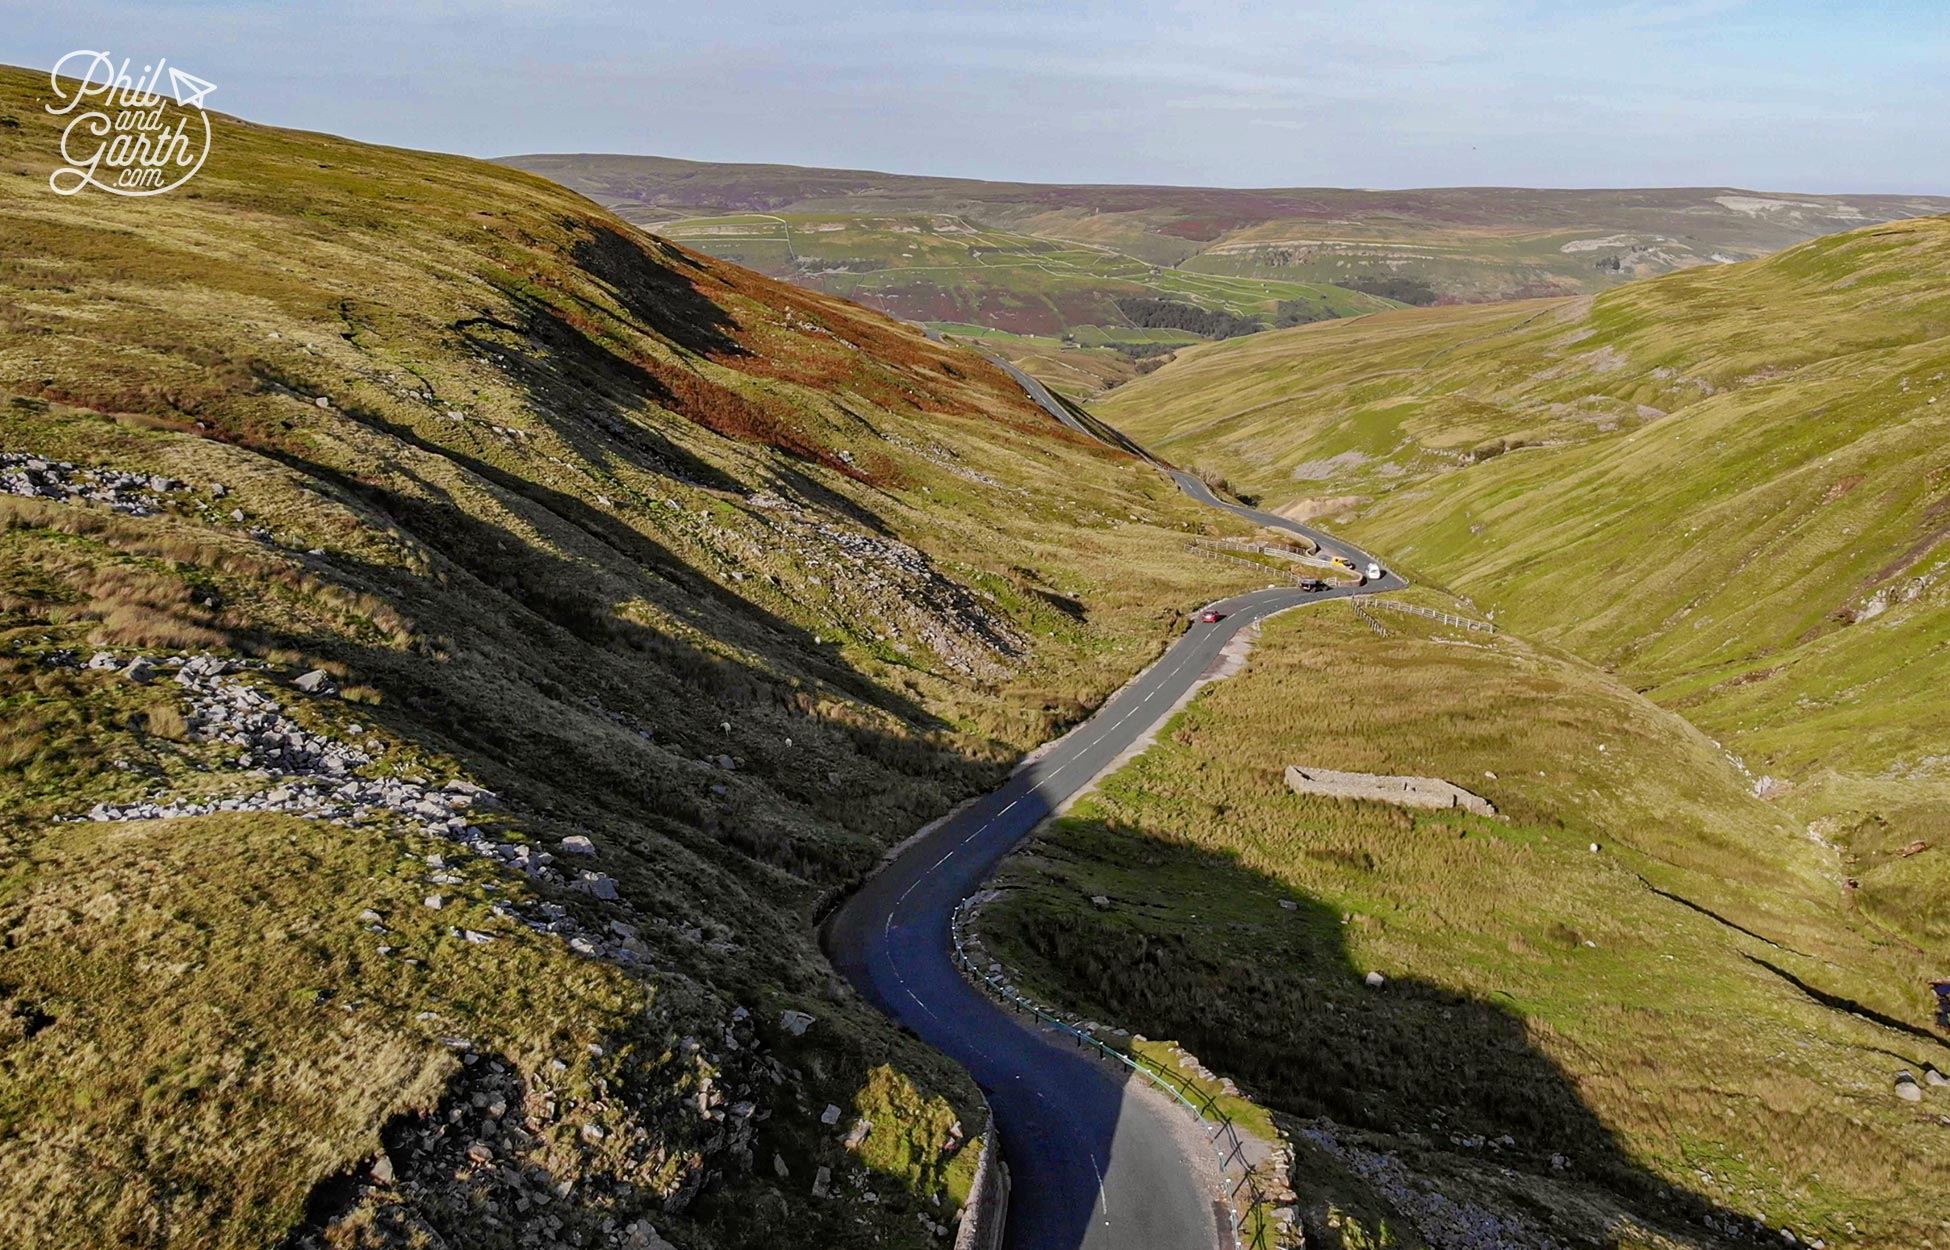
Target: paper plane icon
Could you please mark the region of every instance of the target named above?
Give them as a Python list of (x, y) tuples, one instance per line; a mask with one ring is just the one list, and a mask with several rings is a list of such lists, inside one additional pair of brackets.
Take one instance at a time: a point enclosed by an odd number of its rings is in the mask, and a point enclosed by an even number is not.
[(215, 85), (178, 69), (171, 65), (168, 71), (170, 76), (172, 92), (183, 106), (202, 108), (205, 96), (216, 89)]

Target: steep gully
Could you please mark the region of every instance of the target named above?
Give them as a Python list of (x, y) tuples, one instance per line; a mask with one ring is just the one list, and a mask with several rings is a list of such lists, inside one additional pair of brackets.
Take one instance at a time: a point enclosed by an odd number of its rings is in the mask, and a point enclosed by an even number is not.
[[(1197, 624), (1086, 721), (1015, 772), (1003, 787), (963, 807), (910, 843), (827, 919), (821, 937), (834, 966), (879, 1009), (967, 1068), (990, 1101), (1004, 1159), (1013, 1175), (1005, 1242), (1013, 1250), (1206, 1250), (1232, 1244), (1228, 1216), (1184, 1147), (1183, 1112), (1131, 1086), (1131, 1076), (1088, 1057), (1061, 1038), (1042, 1037), (969, 983), (952, 962), (950, 916), (1032, 829), (1149, 731), (1211, 667), (1235, 634), (1280, 611), (1349, 595), (1402, 588), (1406, 583), (1391, 573), (1365, 587), (1308, 592), (1289, 587), (1257, 591), (1213, 603), (1222, 620)], [(997, 360), (1036, 402), (1071, 429), (1137, 454), (1168, 474), (1188, 496), (1263, 526), (1294, 532), (1363, 568), (1371, 557), (1346, 542), (1275, 515), (1220, 499), (1198, 478), (1159, 461), (1108, 427), (1093, 430), (1031, 377)]]

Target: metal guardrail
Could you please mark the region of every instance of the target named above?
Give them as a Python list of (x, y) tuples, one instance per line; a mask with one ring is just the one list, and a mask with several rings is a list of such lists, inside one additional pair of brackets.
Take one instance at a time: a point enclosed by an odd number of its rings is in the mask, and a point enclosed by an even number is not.
[[(1093, 1049), (1100, 1058), (1116, 1061), (1159, 1087), (1201, 1120), (1215, 1123), (1208, 1139), (1218, 1164), (1224, 1196), (1230, 1217), (1233, 1250), (1276, 1250), (1272, 1222), (1265, 1213), (1270, 1205), (1245, 1154), (1244, 1144), (1233, 1121), (1218, 1107), (1215, 1098), (1187, 1082), (1183, 1087), (1156, 1063), (1109, 1044), (1062, 1019), (1008, 987), (1001, 978), (975, 965), (963, 942), (963, 919), (974, 900), (972, 895), (959, 903), (951, 915), (951, 938), (956, 962), (968, 977), (1008, 1007), (1023, 1012), (1072, 1037), (1080, 1049)], [(1250, 1240), (1241, 1239), (1247, 1220), (1256, 1215)], [(1240, 1176), (1233, 1182), (1228, 1174), (1236, 1160)], [(1238, 1199), (1242, 1189), (1247, 1196), (1243, 1209)]]
[(1494, 634), (1498, 631), (1493, 623), (1466, 618), (1413, 604), (1363, 595), (1352, 597), (1357, 606), (1378, 607), (1397, 612), (1412, 614), (1439, 621), (1445, 624), (1470, 630)]

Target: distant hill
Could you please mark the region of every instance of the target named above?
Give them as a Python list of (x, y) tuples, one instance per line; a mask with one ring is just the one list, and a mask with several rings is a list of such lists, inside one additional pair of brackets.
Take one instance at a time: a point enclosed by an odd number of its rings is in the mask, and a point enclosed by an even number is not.
[[(1586, 293), (1676, 269), (1761, 256), (1818, 236), (1894, 219), (1950, 211), (1950, 197), (1779, 193), (1723, 188), (1584, 190), (1465, 188), (1396, 191), (1044, 185), (611, 155), (555, 154), (503, 158), (591, 196), (626, 219), (754, 268), (941, 327), (1011, 335), (993, 344), (1016, 358), (1042, 358), (1042, 374), (1074, 394), (1132, 375), (1128, 362), (1158, 348), (1207, 336), (1128, 316), (1120, 301), (1173, 299), (1271, 326), (1396, 306)], [(1125, 369), (1106, 366), (1106, 348), (1123, 348)]]

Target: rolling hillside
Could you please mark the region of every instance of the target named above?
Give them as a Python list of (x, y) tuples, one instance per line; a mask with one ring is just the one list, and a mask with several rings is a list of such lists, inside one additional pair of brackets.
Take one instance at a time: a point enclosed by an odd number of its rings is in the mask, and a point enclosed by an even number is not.
[(1360, 313), (1390, 306), (1595, 292), (1636, 277), (1766, 254), (1820, 235), (1900, 217), (1950, 210), (1950, 199), (1916, 196), (1812, 196), (1711, 188), (1567, 191), (1485, 188), (1390, 191), (1038, 185), (610, 155), (562, 154), (508, 157), (505, 162), (552, 178), (669, 237), (795, 282), (860, 300), (904, 318), (990, 338), (992, 345), (1073, 394), (1092, 394), (1129, 377), (1147, 355), (1216, 335), (1196, 327), (1159, 325), (1131, 301), (1163, 299), (1276, 325)]
[[(1777, 796), (1761, 797), (1717, 743), (1610, 675), (1512, 634), (1469, 632), (1412, 615), (1331, 604), (1269, 622), (1243, 672), (1201, 694), (1144, 754), (1008, 863), (978, 927), (1012, 980), (1082, 1016), (1182, 1044), (1273, 1116), (1295, 1149), (1295, 1204), (1308, 1246), (1640, 1250), (1797, 1244), (1868, 1250), (1941, 1244), (1946, 1088), (1928, 1073), (1950, 1069), (1950, 1038), (1932, 1028), (1929, 977), (1942, 974), (1942, 938), (1903, 927), (1923, 894), (1884, 872), (1851, 891), (1846, 847), (1810, 837)], [(1495, 816), (1291, 793), (1281, 774), (1291, 765), (1445, 777), (1492, 802)], [(1456, 608), (1424, 587), (1408, 601)], [(1937, 873), (1933, 849), (1903, 863)]]
[(1185, 556), (1185, 534), (1211, 522), (1154, 473), (1059, 428), (985, 360), (868, 311), (651, 238), (552, 182), (498, 166), (217, 119), (212, 157), (190, 186), (149, 200), (47, 191), (58, 134), (42, 73), (0, 69), (0, 1003), (0, 1244), (57, 1248), (437, 1245), (770, 1246), (938, 1245), (968, 1183), (983, 1126), (967, 1080), (846, 994), (812, 940), (814, 913), (922, 823), (993, 783), (1023, 750), (1078, 717), (1149, 657), (1225, 574)]
[(1101, 403), (1098, 413), (1177, 461), (1208, 466), (1267, 503), (1325, 517), (1522, 633), (1559, 643), (1608, 668), (1725, 743), (1762, 794), (1796, 817), (1810, 837), (1842, 847), (1854, 904), (1906, 939), (1940, 951), (1950, 931), (1950, 878), (1934, 845), (1950, 819), (1950, 708), (1941, 695), (1950, 685), (1950, 461), (1950, 219), (1930, 218), (1853, 231), (1742, 265), (1673, 275), (1590, 298), (1493, 307), (1407, 311), (1201, 348)]
[[(1138, 757), (1010, 863), (978, 926), (1008, 977), (1080, 1016), (1181, 1043), (1271, 1114), (1295, 1147), (1296, 1215), (1310, 1246), (1668, 1247), (1806, 1244), (1875, 1249), (1940, 1243), (1944, 1071), (1950, 1051), (1930, 982), (1950, 975), (1950, 577), (1950, 219), (1927, 217), (1824, 238), (1760, 260), (1660, 277), (1594, 296), (1393, 312), (1197, 347), (1092, 406), (1093, 414), (1243, 496), (1341, 529), (1422, 583), (1398, 599), (1496, 620), (1493, 637), (1394, 613), (1323, 607), (1267, 626), (1242, 674), (1203, 693)], [(1454, 780), (1494, 804), (1495, 817), (1291, 794), (1281, 776), (1290, 764)]]

